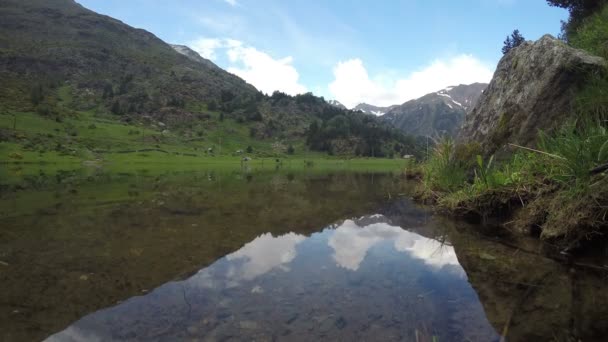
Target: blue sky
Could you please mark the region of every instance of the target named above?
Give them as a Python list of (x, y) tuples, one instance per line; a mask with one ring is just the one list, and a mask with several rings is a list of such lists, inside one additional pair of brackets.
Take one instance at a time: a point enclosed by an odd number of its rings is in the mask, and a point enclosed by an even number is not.
[(308, 0), (304, 1), (258, 0), (175, 0), (170, 2), (157, 0), (77, 0), (84, 6), (100, 13), (110, 15), (132, 26), (148, 30), (167, 42), (188, 45), (223, 68), (242, 77), (264, 92), (279, 90), (292, 94), (309, 91), (329, 99), (336, 99), (351, 107), (360, 102), (382, 105), (398, 104), (450, 85), (489, 80), (501, 55), (502, 43), (507, 34), (517, 27), (528, 40), (535, 40), (547, 33), (557, 36), (561, 20), (568, 18), (565, 10), (549, 7), (544, 0), (368, 0)]

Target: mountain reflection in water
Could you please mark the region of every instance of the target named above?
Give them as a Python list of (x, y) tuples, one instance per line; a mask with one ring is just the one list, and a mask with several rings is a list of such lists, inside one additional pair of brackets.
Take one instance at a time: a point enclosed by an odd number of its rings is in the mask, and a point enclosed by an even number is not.
[(132, 298), (114, 307), (98, 311), (86, 316), (63, 331), (50, 337), (48, 341), (113, 340), (187, 340), (191, 339), (220, 340), (235, 338), (239, 340), (336, 340), (412, 340), (418, 336), (437, 337), (441, 340), (493, 340), (498, 336), (487, 320), (476, 294), (469, 284), (452, 246), (401, 228), (382, 215), (371, 215), (333, 225), (309, 237), (293, 233), (276, 236), (265, 233), (186, 280), (167, 283), (146, 295)]

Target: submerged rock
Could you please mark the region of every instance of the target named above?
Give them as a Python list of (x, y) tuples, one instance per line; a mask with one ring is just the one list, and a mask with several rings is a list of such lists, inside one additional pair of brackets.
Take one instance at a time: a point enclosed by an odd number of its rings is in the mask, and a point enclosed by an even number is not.
[(479, 142), (483, 148), (484, 154), (490, 155), (509, 143), (533, 147), (537, 139), (539, 130), (551, 131), (575, 115), (574, 106), (577, 92), (592, 73), (606, 69), (606, 62), (603, 58), (590, 55), (583, 51), (568, 46), (563, 42), (549, 35), (545, 35), (536, 42), (527, 42), (513, 49), (502, 58), (488, 87), (471, 113), (467, 116), (458, 138), (461, 142)]

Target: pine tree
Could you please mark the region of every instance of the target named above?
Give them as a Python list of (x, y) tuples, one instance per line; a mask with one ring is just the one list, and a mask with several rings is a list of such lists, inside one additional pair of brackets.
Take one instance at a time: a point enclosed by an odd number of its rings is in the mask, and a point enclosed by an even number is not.
[(118, 100), (114, 101), (110, 109), (113, 114), (117, 115), (122, 114), (121, 106)]
[(525, 39), (518, 29), (515, 29), (511, 35), (507, 37), (503, 44), (503, 46), (502, 50), (503, 54), (507, 54), (510, 50), (517, 47), (526, 41), (525, 40)]
[(547, 2), (550, 6), (563, 8), (569, 11), (572, 19), (577, 20), (581, 19), (591, 14), (595, 11), (602, 7), (606, 2), (605, 0), (547, 0)]
[(502, 53), (505, 54), (507, 54), (512, 48), (512, 42), (510, 36), (507, 36), (505, 41), (503, 43)]
[(36, 106), (37, 105), (41, 103), (44, 98), (44, 92), (43, 88), (41, 84), (36, 84), (31, 88), (30, 97), (31, 103)]
[(511, 37), (512, 43), (514, 48), (520, 45), (525, 42), (525, 38), (523, 37), (518, 29), (515, 29), (512, 34)]

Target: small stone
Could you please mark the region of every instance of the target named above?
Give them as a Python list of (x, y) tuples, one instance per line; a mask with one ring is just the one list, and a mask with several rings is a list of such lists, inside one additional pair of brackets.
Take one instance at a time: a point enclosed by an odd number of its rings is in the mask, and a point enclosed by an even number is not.
[(199, 331), (198, 327), (194, 326), (190, 326), (187, 328), (187, 332), (191, 335), (196, 335)]
[(90, 278), (86, 275), (82, 275), (78, 278), (82, 281), (86, 281)]
[(483, 252), (481, 252), (479, 256), (481, 259), (486, 260), (494, 260), (497, 258), (487, 253)]
[(0, 265), (5, 266), (9, 266), (9, 263), (2, 261), (0, 261)]
[(239, 325), (241, 329), (253, 330), (258, 328), (258, 324), (256, 322), (252, 321), (241, 321), (240, 320)]

